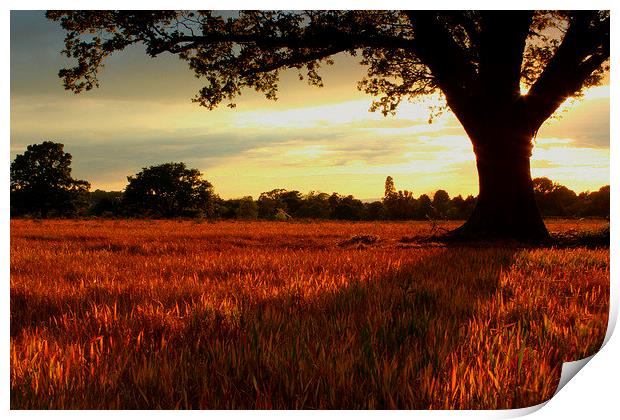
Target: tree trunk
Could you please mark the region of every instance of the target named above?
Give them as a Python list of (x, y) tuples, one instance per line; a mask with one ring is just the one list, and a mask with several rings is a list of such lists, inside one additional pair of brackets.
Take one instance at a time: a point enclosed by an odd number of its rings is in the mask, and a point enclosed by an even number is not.
[(476, 206), (472, 214), (465, 224), (451, 233), (452, 237), (466, 239), (511, 239), (540, 242), (550, 238), (536, 203), (530, 169), (531, 140), (527, 136), (512, 134), (500, 142), (474, 141), (479, 181), (479, 194)]

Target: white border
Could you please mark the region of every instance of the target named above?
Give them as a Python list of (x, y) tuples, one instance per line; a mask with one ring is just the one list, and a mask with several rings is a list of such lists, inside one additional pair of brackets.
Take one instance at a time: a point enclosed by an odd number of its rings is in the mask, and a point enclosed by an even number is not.
[[(57, 1), (53, 2), (8, 0), (3, 2), (2, 17), (4, 35), (1, 40), (3, 63), (2, 69), (3, 117), (1, 144), (5, 158), (0, 161), (3, 186), (1, 198), (2, 209), (0, 223), (5, 234), (1, 243), (0, 269), (5, 282), (0, 304), (3, 309), (2, 323), (3, 345), (0, 349), (0, 369), (3, 409), (9, 411), (9, 224), (8, 199), (9, 193), (10, 85), (8, 60), (10, 48), (10, 10), (133, 8), (137, 9), (204, 8), (231, 10), (247, 8), (295, 9), (345, 9), (349, 8), (366, 9), (380, 8), (457, 9), (461, 8), (476, 9), (610, 9), (615, 22), (616, 9), (613, 1), (592, 0), (587, 2), (572, 0), (503, 2), (499, 4), (487, 1), (466, 1), (415, 2), (396, 1), (382, 2), (363, 0), (353, 2), (316, 0), (312, 1), (241, 1), (237, 0), (204, 2), (190, 1), (167, 2), (156, 0), (145, 3), (115, 0), (106, 2), (80, 1)], [(598, 354), (593, 357), (586, 367), (543, 407), (531, 414), (531, 418), (556, 418), (581, 419), (585, 417), (598, 418), (609, 418), (618, 413), (619, 401), (617, 394), (619, 376), (619, 341), (615, 333)], [(526, 414), (527, 409), (510, 411), (452, 412), (364, 411), (312, 412), (260, 411), (244, 412), (210, 411), (207, 415), (227, 419), (232, 417), (277, 418), (315, 419), (317, 415), (356, 420), (387, 415), (394, 418), (400, 417), (409, 419), (413, 416), (425, 418), (499, 418)], [(83, 412), (77, 411), (10, 411), (9, 415), (15, 417), (83, 418), (84, 414), (96, 418), (107, 418), (111, 413), (100, 411)], [(611, 165), (612, 193), (611, 214), (618, 215), (620, 208), (618, 204), (618, 146), (611, 141)], [(612, 296), (612, 310), (610, 316), (610, 324), (615, 324), (618, 311), (618, 292), (617, 247), (612, 246), (611, 282)], [(113, 415), (130, 416), (147, 415), (152, 418), (169, 418), (171, 414), (192, 417), (206, 415), (200, 412), (121, 412)], [(612, 26), (612, 80), (616, 80), (616, 34)], [(616, 115), (618, 107), (615, 89), (611, 87), (611, 115)], [(619, 243), (618, 230), (612, 222), (612, 244)], [(610, 137), (618, 134), (617, 121), (612, 119)]]

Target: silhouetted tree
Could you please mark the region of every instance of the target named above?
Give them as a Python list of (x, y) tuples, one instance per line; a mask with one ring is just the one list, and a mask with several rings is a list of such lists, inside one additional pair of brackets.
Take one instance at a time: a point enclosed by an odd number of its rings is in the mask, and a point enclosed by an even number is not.
[(386, 210), (384, 204), (380, 201), (376, 201), (365, 204), (365, 210), (366, 216), (368, 220), (385, 220), (387, 217)]
[(610, 213), (610, 185), (602, 186), (598, 191), (591, 194), (591, 199), (593, 210), (593, 215), (601, 216), (605, 216), (609, 217)]
[(539, 208), (543, 216), (568, 216), (572, 214), (572, 209), (577, 201), (577, 197), (576, 193), (564, 186), (554, 182), (547, 178), (542, 177), (533, 179), (536, 200)]
[(285, 189), (275, 189), (270, 191), (261, 193), (258, 200), (259, 217), (273, 220), (280, 209), (292, 216), (297, 217), (297, 213), (302, 204), (302, 194), (298, 191), (289, 191)]
[(258, 218), (259, 210), (258, 206), (251, 196), (247, 196), (240, 199), (238, 206), (235, 212), (237, 219), (248, 220), (254, 220)]
[(417, 201), (414, 197), (413, 192), (406, 190), (398, 190), (398, 196), (397, 200), (398, 206), (397, 219), (403, 220), (412, 219), (414, 216), (416, 209), (418, 205)]
[(123, 204), (130, 213), (166, 218), (177, 217), (191, 217), (207, 215), (214, 202), (214, 195), (213, 186), (206, 180), (202, 179), (202, 175), (198, 169), (188, 169), (184, 163), (166, 163), (145, 168), (137, 174), (128, 178), (128, 184), (123, 195)]
[(385, 210), (386, 218), (393, 220), (405, 220), (414, 218), (417, 203), (411, 191), (403, 190), (396, 191), (393, 178), (389, 175), (386, 179), (385, 188), (385, 194), (383, 199), (383, 203)]
[(550, 195), (550, 199), (554, 202), (555, 211), (555, 215), (563, 217), (570, 215), (571, 208), (577, 200), (577, 194), (573, 191), (562, 185), (558, 185), (555, 189)]
[(432, 205), (434, 210), (434, 218), (445, 219), (450, 205), (450, 198), (448, 193), (444, 190), (441, 189), (436, 191), (433, 197)]
[(602, 186), (597, 192), (587, 192), (581, 193), (578, 197), (578, 204), (574, 210), (579, 216), (586, 217), (594, 216), (599, 217), (609, 217), (610, 213), (610, 185)]
[(312, 191), (304, 197), (301, 205), (296, 213), (297, 217), (302, 218), (310, 218), (329, 219), (331, 212), (329, 201), (329, 195), (325, 193), (320, 193)]
[(384, 196), (382, 201), (385, 209), (387, 219), (398, 219), (400, 211), (399, 206), (398, 194), (396, 190), (393, 178), (389, 176), (385, 180)]
[(298, 212), (302, 204), (303, 196), (299, 191), (294, 190), (292, 191), (286, 191), (280, 194), (280, 199), (284, 202), (285, 206), (283, 209), (288, 214), (293, 217), (298, 217)]
[(340, 220), (351, 220), (353, 221), (365, 219), (364, 206), (361, 200), (355, 199), (352, 195), (346, 196), (340, 196), (334, 193), (330, 198), (331, 198), (334, 204), (333, 213), (333, 218)]
[[(262, 193), (260, 199), (255, 201), (250, 196), (239, 198), (224, 200), (215, 195), (212, 201), (210, 217), (251, 220), (258, 219), (290, 221), (293, 217), (286, 211), (288, 207), (284, 198), (288, 197), (294, 203), (300, 202), (294, 218), (313, 219), (359, 220), (433, 220), (438, 219), (461, 220), (466, 219), (475, 209), (477, 198), (469, 194), (464, 200), (460, 194), (451, 199), (445, 190), (437, 190), (432, 199), (423, 193), (417, 200), (409, 190), (399, 191), (388, 187), (390, 202), (394, 204), (389, 213), (383, 201), (364, 203), (351, 195), (329, 194), (312, 191), (300, 198), (298, 192), (284, 189), (276, 189)], [(609, 215), (609, 186), (602, 187), (599, 191), (582, 193), (578, 196), (568, 188), (545, 178), (537, 178), (533, 180), (536, 192), (536, 199), (540, 206), (545, 217), (605, 217)], [(103, 203), (108, 194), (116, 194), (97, 190), (91, 194)]]
[(387, 176), (386, 178), (385, 185), (384, 198), (387, 199), (397, 194), (393, 178), (391, 176)]
[(553, 191), (555, 186), (554, 182), (550, 179), (545, 177), (541, 177), (533, 179), (533, 186), (535, 194), (547, 194)]
[(434, 214), (434, 210), (432, 206), (432, 202), (429, 196), (423, 193), (417, 200), (417, 206), (414, 218), (419, 220), (423, 220), (427, 219), (432, 218)]
[(471, 214), (475, 208), (476, 200), (472, 195), (468, 195), (464, 200), (460, 194), (452, 199), (449, 205), (449, 209), (446, 215), (447, 218), (453, 220), (464, 220), (468, 218)]
[(450, 220), (456, 220), (460, 219), (461, 209), (464, 205), (464, 200), (461, 195), (452, 198), (449, 203), (448, 208), (444, 217)]
[(105, 191), (98, 189), (90, 193), (89, 197), (90, 201), (90, 207), (88, 213), (95, 216), (116, 216), (122, 214), (122, 201), (123, 193), (120, 191)]
[(597, 192), (583, 192), (578, 195), (573, 191), (568, 188), (545, 177), (540, 177), (533, 180), (537, 203), (543, 216), (566, 217), (605, 217), (609, 216), (610, 210), (610, 189), (608, 185), (601, 187)]
[(275, 217), (277, 210), (285, 207), (285, 202), (279, 198), (281, 194), (287, 190), (283, 189), (275, 189), (270, 191), (261, 193), (257, 201), (259, 212), (259, 218), (270, 219), (276, 218)]
[(214, 194), (213, 198), (210, 203), (207, 209), (206, 216), (207, 218), (214, 219), (224, 218), (228, 210), (225, 204), (225, 200), (224, 200), (216, 194)]
[(237, 211), (240, 205), (240, 199), (228, 199), (222, 201), (221, 213), (221, 217), (225, 219), (233, 219), (237, 217)]
[[(331, 63), (331, 56), (341, 52), (361, 57), (361, 63), (368, 66), (368, 75), (359, 84), (360, 89), (375, 96), (382, 95), (370, 108), (393, 114), (403, 98), (441, 92), (447, 104), (463, 126), (473, 144), (479, 177), (479, 197), (473, 214), (455, 234), (465, 236), (491, 235), (524, 239), (543, 239), (549, 236), (535, 202), (530, 171), (532, 140), (540, 127), (567, 98), (579, 94), (583, 88), (600, 83), (608, 67), (610, 15), (608, 11), (416, 11), (246, 11), (227, 18), (215, 12), (139, 11), (49, 11), (46, 17), (59, 22), (66, 31), (65, 54), (77, 60), (77, 66), (59, 71), (66, 89), (80, 92), (98, 86), (96, 75), (106, 57), (133, 44), (144, 43), (149, 56), (172, 53), (187, 61), (197, 76), (208, 81), (193, 100), (210, 109), (227, 100), (234, 107), (233, 100), (246, 86), (262, 92), (270, 99), (276, 98), (279, 69), (291, 68), (304, 69), (310, 84), (323, 85), (317, 69), (321, 63)], [(529, 88), (528, 95), (521, 95), (521, 84)]]
[(462, 219), (466, 219), (469, 218), (471, 214), (473, 214), (474, 210), (475, 210), (478, 198), (471, 195), (468, 195), (465, 200), (464, 202), (464, 206), (462, 214)]
[(88, 192), (90, 185), (87, 181), (72, 179), (71, 174), (71, 154), (64, 152), (64, 144), (48, 141), (39, 144), (29, 145), (24, 153), (16, 156), (10, 167), (10, 206), (12, 215), (32, 214), (45, 218), (51, 215), (58, 216), (75, 216), (88, 205)]

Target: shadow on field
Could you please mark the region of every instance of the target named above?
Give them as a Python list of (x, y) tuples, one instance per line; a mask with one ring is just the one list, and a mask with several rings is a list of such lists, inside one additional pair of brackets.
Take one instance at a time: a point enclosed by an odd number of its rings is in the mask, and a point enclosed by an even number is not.
[(141, 297), (132, 294), (130, 290), (123, 290), (113, 291), (100, 286), (86, 288), (83, 293), (78, 295), (69, 297), (65, 296), (56, 297), (37, 294), (36, 291), (20, 289), (10, 291), (10, 337), (17, 337), (23, 330), (31, 328), (42, 328), (63, 330), (66, 326), (74, 321), (83, 322), (90, 316), (95, 306), (111, 308), (116, 304), (118, 311), (130, 311), (133, 305), (141, 301)]
[[(494, 295), (500, 287), (500, 275), (510, 267), (514, 260), (515, 249), (476, 249), (451, 247), (438, 250), (421, 260), (413, 262), (365, 284), (355, 283), (340, 290), (327, 300), (317, 299), (314, 309), (316, 317), (326, 313), (326, 319), (350, 319), (335, 334), (340, 334), (344, 331), (355, 331), (354, 335), (346, 333), (341, 347), (337, 346), (327, 354), (342, 358), (333, 365), (344, 367), (339, 371), (343, 376), (353, 375), (348, 386), (336, 393), (329, 405), (333, 407), (380, 408), (424, 408), (441, 404), (432, 393), (432, 378), (447, 380), (449, 373), (443, 370), (444, 363), (461, 341), (467, 338), (469, 321), (474, 314), (476, 305)], [(347, 340), (354, 341), (347, 350), (341, 351)], [(347, 389), (356, 389), (349, 401)], [(328, 330), (330, 325), (323, 325)]]
[(600, 230), (583, 231), (571, 230), (561, 233), (556, 233), (552, 234), (552, 246), (559, 248), (573, 248), (582, 247), (590, 249), (603, 248), (609, 249), (610, 245), (610, 225)]
[[(308, 295), (303, 287), (291, 288), (287, 292), (268, 297), (251, 290), (230, 290), (240, 303), (228, 313), (216, 308), (196, 310), (179, 324), (167, 324), (165, 319), (146, 328), (152, 321), (136, 319), (136, 325), (117, 325), (100, 331), (120, 342), (144, 329), (143, 345), (115, 350), (104, 364), (107, 376), (117, 378), (101, 389), (96, 381), (86, 381), (81, 388), (72, 391), (64, 405), (75, 408), (203, 408), (356, 409), (390, 408), (417, 409), (440, 406), (436, 383), (450, 381), (445, 367), (460, 341), (467, 338), (470, 321), (478, 304), (496, 294), (500, 287), (500, 274), (513, 264), (515, 249), (450, 247), (431, 249), (421, 253), (412, 252), (410, 262), (361, 280), (352, 272), (346, 286), (315, 295)], [(23, 328), (41, 326), (63, 333), (63, 325), (74, 319), (87, 323), (93, 308), (85, 302), (109, 305), (116, 301), (120, 313), (128, 313), (143, 297), (126, 292), (121, 296), (116, 293), (95, 290), (71, 302), (64, 300), (35, 301), (25, 292), (11, 292), (11, 336), (17, 335)], [(190, 295), (180, 294), (175, 299), (192, 299)], [(85, 395), (97, 395), (96, 399), (85, 401)], [(126, 361), (120, 367), (118, 357)], [(52, 317), (60, 323), (56, 328)]]
[(413, 247), (424, 247), (442, 245), (452, 247), (482, 248), (489, 247), (516, 248), (526, 248), (530, 249), (545, 248), (567, 249), (574, 248), (601, 249), (608, 249), (610, 246), (610, 226), (608, 225), (602, 229), (588, 230), (569, 229), (561, 232), (550, 232), (550, 238), (541, 242), (523, 242), (515, 240), (499, 239), (490, 240), (486, 239), (474, 240), (470, 238), (465, 240), (445, 234), (426, 236), (403, 237), (400, 241), (401, 244), (414, 243)]
[[(198, 351), (196, 373), (211, 369), (221, 376), (213, 375), (215, 383), (204, 384), (211, 398), (200, 399), (201, 389), (190, 390), (197, 397), (189, 405), (194, 408), (265, 408), (294, 409), (298, 408), (357, 409), (389, 408), (422, 409), (443, 404), (433, 392), (433, 381), (449, 381), (449, 373), (444, 370), (446, 360), (453, 354), (460, 341), (467, 338), (469, 323), (478, 304), (499, 292), (501, 273), (509, 268), (514, 260), (514, 249), (470, 249), (457, 247), (432, 250), (430, 254), (378, 277), (362, 281), (351, 280), (349, 284), (330, 293), (306, 297), (300, 289), (280, 296), (255, 300), (241, 311), (238, 329), (218, 340), (218, 348), (211, 342), (205, 342)], [(199, 323), (185, 331), (186, 336), (197, 336), (207, 325)], [(194, 384), (205, 380), (201, 377), (188, 382)], [(188, 385), (178, 383), (179, 390)]]

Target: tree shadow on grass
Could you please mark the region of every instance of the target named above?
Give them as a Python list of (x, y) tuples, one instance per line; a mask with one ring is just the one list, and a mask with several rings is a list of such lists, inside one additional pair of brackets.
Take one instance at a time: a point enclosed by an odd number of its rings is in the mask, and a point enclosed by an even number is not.
[(583, 247), (591, 249), (601, 248), (605, 248), (609, 249), (610, 245), (610, 228), (608, 225), (607, 227), (599, 230), (583, 231), (572, 230), (565, 232), (552, 234), (552, 245), (558, 248), (574, 248)]
[[(203, 307), (179, 321), (180, 329), (164, 323), (151, 331), (138, 322), (144, 330), (143, 344), (126, 349), (116, 349), (105, 362), (109, 381), (103, 389), (98, 381), (86, 381), (81, 389), (70, 391), (67, 405), (76, 408), (266, 408), (295, 409), (304, 408), (349, 409), (505, 408), (531, 405), (542, 402), (543, 395), (521, 389), (511, 389), (494, 379), (498, 372), (483, 373), (473, 378), (450, 368), (473, 356), (461, 344), (476, 335), (500, 335), (502, 321), (494, 314), (481, 313), (489, 302), (511, 297), (501, 279), (515, 263), (519, 247), (467, 247), (452, 245), (415, 251), (395, 251), (409, 254), (402, 265), (361, 278), (357, 272), (350, 272), (346, 284), (312, 294), (299, 283), (280, 294), (262, 294), (253, 289), (231, 290), (237, 303), (228, 309)], [(112, 294), (95, 294), (95, 301), (109, 305), (118, 301), (125, 311), (131, 310), (141, 297), (128, 294), (122, 299)], [(82, 316), (91, 309), (76, 302), (52, 302), (50, 311), (62, 316), (70, 306), (74, 316)], [(496, 347), (480, 351), (489, 363), (500, 359), (505, 351), (500, 340)], [(11, 294), (12, 310), (25, 314), (29, 303), (25, 296)], [(535, 314), (522, 310), (511, 315), (510, 323), (526, 325)], [(487, 387), (487, 395), (474, 394), (463, 400), (474, 381)], [(554, 360), (557, 367), (547, 381), (554, 390), (559, 378), (560, 360)], [(45, 325), (45, 319), (20, 320), (21, 326)], [(354, 258), (366, 251), (346, 250)], [(98, 395), (96, 400), (85, 400), (86, 395)], [(175, 296), (182, 300), (192, 296)], [(121, 367), (116, 360), (125, 360)]]
[(428, 236), (420, 235), (401, 238), (399, 242), (401, 246), (420, 247), (439, 246), (473, 248), (525, 248), (529, 249), (536, 248), (549, 248), (564, 249), (569, 248), (608, 249), (610, 246), (610, 226), (596, 230), (578, 230), (574, 229), (563, 232), (551, 232), (549, 239), (538, 241), (520, 241), (511, 239), (486, 237), (478, 239), (470, 237), (464, 238), (457, 236), (453, 236), (450, 231), (445, 230), (445, 232)]
[[(181, 390), (190, 384), (192, 394), (198, 396), (191, 406), (195, 408), (269, 408), (380, 409), (384, 408), (421, 409), (441, 406), (443, 402), (432, 394), (432, 381), (446, 380), (445, 363), (468, 333), (469, 321), (475, 314), (477, 305), (499, 293), (501, 273), (509, 268), (514, 260), (514, 249), (487, 249), (471, 251), (465, 248), (435, 249), (426, 257), (366, 281), (353, 280), (332, 292), (307, 297), (301, 291), (254, 301), (242, 310), (238, 329), (230, 330), (224, 341), (229, 345), (216, 348), (216, 344), (206, 341), (198, 349), (196, 372), (214, 369), (226, 381), (218, 380), (216, 386), (208, 386), (202, 377), (178, 386)], [(199, 323), (185, 333), (192, 335), (210, 326)], [(206, 397), (201, 384), (210, 390), (210, 397)]]

